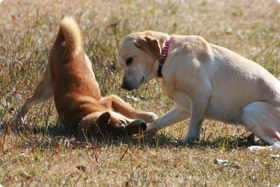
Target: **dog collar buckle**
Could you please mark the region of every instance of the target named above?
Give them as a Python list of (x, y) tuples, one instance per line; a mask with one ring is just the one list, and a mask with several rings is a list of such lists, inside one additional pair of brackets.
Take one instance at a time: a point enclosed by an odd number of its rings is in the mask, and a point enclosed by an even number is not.
[(162, 77), (162, 72), (161, 74), (162, 67), (168, 56), (169, 45), (170, 41), (170, 36), (168, 36), (165, 41), (165, 45), (163, 49), (162, 50), (161, 59), (160, 57), (159, 63), (158, 76), (161, 77)]

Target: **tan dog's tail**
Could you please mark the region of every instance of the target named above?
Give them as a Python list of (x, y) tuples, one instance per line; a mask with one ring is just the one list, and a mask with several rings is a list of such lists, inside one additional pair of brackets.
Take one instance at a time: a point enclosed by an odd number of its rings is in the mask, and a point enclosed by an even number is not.
[[(64, 55), (68, 57), (74, 57), (82, 48), (82, 39), (81, 32), (78, 25), (74, 19), (70, 17), (65, 17), (60, 23), (58, 32), (55, 44), (61, 44), (66, 47)], [(65, 40), (65, 44), (64, 42)]]

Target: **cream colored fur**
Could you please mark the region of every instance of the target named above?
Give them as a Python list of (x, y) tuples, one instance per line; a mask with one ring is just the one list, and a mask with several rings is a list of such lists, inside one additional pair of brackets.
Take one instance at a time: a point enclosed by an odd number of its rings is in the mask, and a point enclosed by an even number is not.
[[(260, 65), (237, 54), (225, 48), (209, 43), (200, 36), (171, 35), (168, 57), (162, 68), (162, 77), (158, 77), (157, 73), (159, 65), (159, 56), (164, 45), (167, 34), (153, 31), (146, 31), (129, 34), (124, 40), (120, 48), (119, 53), (118, 61), (120, 65), (124, 70), (123, 88), (130, 90), (137, 89), (144, 83), (154, 78), (160, 78), (164, 92), (176, 103), (176, 107), (156, 120), (147, 128), (146, 133), (156, 132), (161, 129), (190, 117), (189, 131), (187, 136), (182, 142), (187, 143), (199, 139), (202, 122), (206, 118), (218, 120), (229, 123), (242, 124), (247, 129), (271, 145), (266, 147), (256, 146), (249, 147), (250, 150), (261, 149), (280, 149), (280, 82), (271, 74)], [(134, 58), (130, 65), (126, 62), (128, 58)]]

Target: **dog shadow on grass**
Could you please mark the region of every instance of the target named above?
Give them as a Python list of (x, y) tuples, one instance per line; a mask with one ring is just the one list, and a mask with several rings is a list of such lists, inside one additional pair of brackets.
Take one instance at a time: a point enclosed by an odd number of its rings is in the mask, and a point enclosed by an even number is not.
[(187, 146), (200, 149), (210, 148), (213, 149), (217, 149), (222, 148), (230, 150), (237, 149), (245, 149), (249, 147), (250, 146), (256, 145), (260, 146), (269, 145), (260, 139), (255, 139), (255, 135), (253, 134), (252, 134), (248, 136), (237, 136), (223, 137), (219, 137), (211, 141), (207, 140), (201, 140), (192, 144), (187, 145)]
[(87, 134), (82, 131), (78, 132), (74, 132), (59, 123), (55, 123), (40, 127), (35, 125), (26, 124), (22, 126), (18, 127), (14, 127), (11, 123), (5, 123), (0, 126), (0, 135), (8, 135), (12, 134), (16, 136), (25, 137), (26, 140), (30, 139), (30, 143), (35, 139), (41, 142), (37, 144), (44, 144), (47, 142), (53, 142), (50, 144), (69, 144), (69, 143), (74, 145), (74, 147), (88, 147), (88, 145), (97, 145), (101, 146), (106, 145), (110, 146), (113, 145), (117, 146), (123, 144), (133, 145), (139, 147), (143, 147), (147, 146), (152, 147), (173, 146), (174, 138), (160, 134), (152, 138), (146, 138), (142, 131), (138, 134), (130, 136), (114, 136), (111, 134), (93, 134), (87, 133)]
[(144, 136), (142, 131), (138, 135), (128, 136), (113, 136), (110, 134), (102, 134), (96, 135), (86, 134), (82, 132), (76, 133), (58, 123), (56, 124), (52, 124), (45, 127), (32, 126), (26, 125), (20, 128), (14, 128), (10, 125), (6, 124), (1, 125), (0, 134), (12, 132), (16, 134), (23, 135), (28, 138), (29, 137), (41, 137), (41, 143), (45, 141), (49, 142), (53, 142), (55, 144), (66, 144), (73, 147), (87, 148), (92, 145), (97, 145), (101, 146), (105, 145), (109, 146), (113, 145), (117, 146), (123, 144), (133, 145), (139, 147), (144, 147), (148, 146), (151, 148), (163, 147), (178, 148), (186, 148), (202, 149), (209, 148), (214, 149), (221, 148), (230, 149), (228, 150), (236, 149), (245, 148), (252, 145), (266, 145), (262, 140), (255, 141), (253, 133), (249, 137), (244, 136), (240, 136), (220, 137), (213, 140), (201, 140), (190, 144), (184, 145), (181, 141), (170, 135), (165, 133), (160, 133), (153, 137), (148, 138)]

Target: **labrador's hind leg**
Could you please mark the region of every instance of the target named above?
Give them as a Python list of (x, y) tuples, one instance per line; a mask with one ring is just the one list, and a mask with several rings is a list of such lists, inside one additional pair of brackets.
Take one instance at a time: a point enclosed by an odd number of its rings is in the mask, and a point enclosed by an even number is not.
[(280, 108), (265, 102), (254, 102), (249, 104), (243, 108), (243, 112), (241, 118), (244, 125), (246, 129), (252, 132), (257, 136), (266, 142), (270, 144), (270, 146), (251, 146), (247, 149), (252, 150), (275, 149), (280, 149)]

